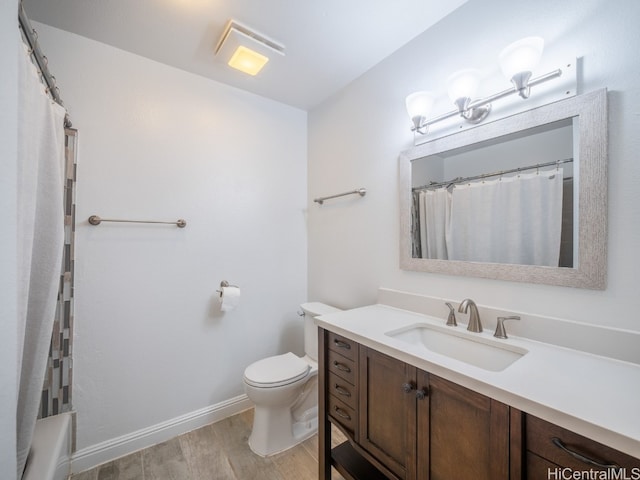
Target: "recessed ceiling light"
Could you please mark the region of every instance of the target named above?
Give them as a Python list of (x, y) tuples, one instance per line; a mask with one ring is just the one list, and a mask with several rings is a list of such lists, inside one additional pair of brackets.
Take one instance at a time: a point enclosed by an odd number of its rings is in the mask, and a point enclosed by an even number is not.
[(264, 67), (269, 60), (269, 58), (242, 45), (240, 45), (235, 51), (228, 62), (228, 65), (247, 74), (254, 76)]
[(284, 56), (284, 47), (271, 39), (248, 28), (231, 19), (227, 24), (223, 33), (216, 47), (215, 53), (217, 59), (223, 61), (234, 68), (250, 75), (256, 75), (267, 63), (272, 58), (279, 56)]

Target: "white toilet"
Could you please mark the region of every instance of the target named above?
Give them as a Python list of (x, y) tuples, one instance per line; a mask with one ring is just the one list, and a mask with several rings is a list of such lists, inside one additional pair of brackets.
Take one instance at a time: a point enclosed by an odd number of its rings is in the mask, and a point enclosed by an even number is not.
[(305, 356), (301, 358), (291, 352), (266, 358), (253, 363), (246, 368), (244, 374), (245, 392), (255, 405), (254, 421), (249, 443), (251, 450), (258, 455), (266, 456), (281, 452), (296, 445), (316, 433), (318, 424), (317, 355), (318, 351), (317, 334), (317, 326), (313, 323), (316, 316), (340, 311), (339, 309), (317, 302), (301, 304), (304, 315), (304, 336)]

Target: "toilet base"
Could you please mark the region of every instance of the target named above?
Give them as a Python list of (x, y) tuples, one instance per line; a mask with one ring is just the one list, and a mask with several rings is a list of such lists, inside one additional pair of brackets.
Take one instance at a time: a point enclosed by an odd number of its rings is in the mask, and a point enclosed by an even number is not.
[(280, 409), (268, 408), (261, 408), (256, 405), (252, 430), (248, 442), (249, 446), (255, 454), (264, 457), (280, 453), (295, 446), (314, 435), (317, 431), (318, 425), (317, 409), (309, 414), (305, 415), (298, 421), (293, 420), (290, 407)]

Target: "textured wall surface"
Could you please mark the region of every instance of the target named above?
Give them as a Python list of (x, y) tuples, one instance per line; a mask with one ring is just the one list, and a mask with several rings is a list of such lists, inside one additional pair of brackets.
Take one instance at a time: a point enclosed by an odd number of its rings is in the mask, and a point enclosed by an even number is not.
[[(102, 443), (241, 395), (243, 368), (259, 358), (288, 351), (302, 353), (302, 321), (296, 314), (299, 304), (306, 301), (306, 113), (39, 23), (37, 27), (79, 136), (77, 178), (73, 399), (77, 412), (78, 450)], [(240, 286), (243, 292), (238, 309), (220, 314), (216, 291), (223, 279)], [(184, 230), (170, 225), (114, 224), (88, 225), (87, 218), (93, 214), (106, 218), (188, 221)]]

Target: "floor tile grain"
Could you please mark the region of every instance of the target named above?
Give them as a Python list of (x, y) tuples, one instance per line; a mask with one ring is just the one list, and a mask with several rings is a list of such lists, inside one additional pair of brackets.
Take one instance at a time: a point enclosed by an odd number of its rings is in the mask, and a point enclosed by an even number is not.
[(137, 452), (113, 461), (99, 467), (97, 475), (97, 480), (138, 480), (143, 479), (142, 452)]
[(151, 448), (146, 449), (142, 451), (144, 475), (143, 480), (192, 480), (187, 463), (182, 451), (179, 438), (177, 437), (159, 444)]
[(94, 468), (94, 469), (79, 473), (72, 476), (71, 480), (97, 480), (98, 478), (98, 468)]
[[(315, 435), (298, 445), (282, 453), (265, 458), (254, 454), (248, 446), (248, 439), (251, 432), (253, 419), (253, 409), (241, 413), (132, 454), (99, 466), (91, 470), (73, 475), (70, 480), (316, 480), (318, 476), (318, 439)], [(332, 433), (333, 444), (338, 444), (346, 439), (334, 426)], [(337, 472), (332, 471), (332, 480), (345, 480)]]
[(217, 434), (215, 425), (209, 425), (183, 435), (179, 438), (183, 453), (188, 465), (191, 474), (192, 480), (207, 480), (211, 479), (222, 480), (242, 480), (235, 476), (234, 472), (221, 440)]
[(317, 462), (304, 446), (300, 445), (296, 446), (280, 454), (274, 455), (272, 459), (283, 479), (312, 480), (317, 480), (319, 471)]
[(286, 480), (280, 474), (276, 466), (270, 457), (266, 458), (258, 456), (251, 451), (248, 444), (248, 439), (251, 432), (251, 425), (247, 423), (246, 418), (241, 414), (222, 420), (216, 424), (216, 433), (219, 437), (234, 473), (239, 480), (249, 479), (272, 480)]

